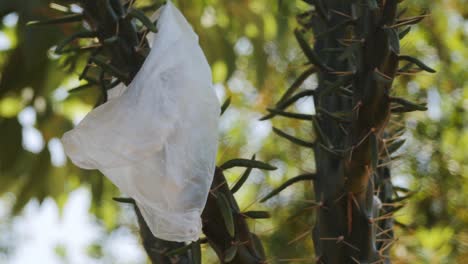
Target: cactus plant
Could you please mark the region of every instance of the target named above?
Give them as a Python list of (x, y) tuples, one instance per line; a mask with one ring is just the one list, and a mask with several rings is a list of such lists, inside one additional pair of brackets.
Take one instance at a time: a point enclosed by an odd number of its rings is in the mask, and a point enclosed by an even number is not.
[[(409, 197), (408, 189), (394, 187), (391, 182), (390, 167), (392, 155), (405, 141), (399, 139), (403, 128), (392, 125), (390, 121), (401, 113), (427, 109), (424, 105), (393, 96), (392, 83), (398, 75), (415, 73), (421, 70), (435, 72), (416, 58), (400, 54), (400, 41), (409, 31), (411, 26), (424, 18), (425, 14), (413, 17), (403, 17), (404, 10), (398, 12), (398, 0), (364, 0), (342, 1), (303, 0), (310, 5), (310, 10), (298, 15), (299, 28), (294, 31), (298, 43), (307, 59), (307, 68), (263, 119), (279, 116), (309, 121), (314, 127), (316, 140), (312, 142), (295, 137), (275, 128), (276, 134), (300, 146), (314, 149), (317, 171), (307, 179), (302, 175), (292, 179), (265, 198), (269, 198), (289, 185), (302, 180), (313, 180), (317, 206), (315, 226), (312, 233), (317, 263), (390, 263), (389, 250), (395, 239), (393, 233), (393, 214), (401, 208), (399, 202)], [(313, 96), (316, 110), (315, 116), (289, 112), (285, 109), (305, 96)], [(296, 92), (305, 79), (315, 73), (319, 79), (317, 89)], [(397, 196), (401, 192), (407, 192), (406, 196)], [(400, 62), (407, 63), (399, 69)]]
[[(404, 142), (400, 138), (403, 128), (392, 125), (390, 121), (401, 113), (424, 110), (426, 106), (393, 96), (392, 85), (396, 76), (412, 74), (422, 70), (430, 72), (435, 72), (419, 60), (410, 56), (400, 54), (399, 41), (410, 31), (410, 26), (422, 20), (426, 15), (404, 18), (404, 12), (398, 12), (398, 0), (362, 0), (342, 1), (304, 0), (312, 9), (297, 16), (300, 27), (294, 32), (298, 43), (308, 61), (304, 71), (263, 119), (279, 116), (311, 122), (315, 130), (315, 141), (299, 139), (274, 127), (273, 133), (302, 147), (314, 150), (317, 166), (317, 173), (300, 175), (289, 180), (265, 197), (264, 201), (276, 195), (291, 184), (304, 181), (313, 181), (316, 200), (316, 220), (313, 235), (317, 263), (389, 263), (389, 250), (395, 239), (393, 235), (393, 214), (402, 207), (398, 204), (412, 195), (409, 190), (391, 185), (390, 163), (396, 157), (392, 155)], [(120, 82), (128, 84), (136, 74), (144, 61), (149, 49), (145, 36), (148, 31), (154, 31), (154, 25), (144, 14), (132, 8), (133, 1), (107, 0), (96, 1), (82, 0), (78, 3), (84, 8), (83, 14), (66, 16), (62, 18), (32, 23), (34, 25), (81, 22), (85, 20), (89, 27), (72, 35), (56, 46), (56, 53), (81, 54), (90, 51), (89, 62), (79, 77), (89, 82), (73, 91), (95, 86), (101, 87), (101, 98), (98, 104), (106, 102), (106, 91)], [(189, 245), (160, 240), (152, 235), (135, 206), (145, 249), (154, 263), (167, 263), (173, 261), (180, 263), (200, 263), (200, 243), (209, 243), (223, 263), (264, 263), (266, 259), (263, 247), (257, 236), (251, 233), (246, 222), (246, 218), (264, 218), (270, 216), (265, 212), (241, 212), (233, 195), (243, 184), (253, 168), (270, 170), (275, 168), (259, 161), (236, 159), (227, 162), (217, 168), (208, 201), (202, 216), (205, 237)], [(317, 113), (313, 115), (288, 112), (287, 108), (300, 99), (313, 95)], [(247, 168), (237, 184), (230, 190), (222, 171), (235, 166)], [(303, 82), (312, 74), (317, 74), (319, 82), (317, 89), (297, 91)], [(85, 46), (68, 47), (78, 39), (90, 39)], [(119, 202), (135, 204), (132, 199), (115, 198)], [(134, 19), (139, 20), (143, 28), (136, 28)], [(222, 113), (229, 105), (228, 99), (222, 107)]]
[[(134, 1), (106, 0), (82, 0), (77, 2), (83, 9), (83, 13), (69, 15), (44, 21), (32, 21), (27, 24), (33, 26), (85, 22), (88, 27), (69, 36), (56, 46), (55, 51), (58, 55), (66, 54), (71, 57), (76, 56), (82, 56), (84, 52), (91, 52), (88, 61), (79, 78), (89, 82), (71, 90), (71, 93), (97, 86), (100, 90), (101, 97), (95, 106), (107, 102), (107, 91), (120, 83), (129, 84), (139, 71), (150, 49), (145, 36), (149, 31), (156, 32), (155, 24), (143, 12), (132, 7)], [(187, 245), (177, 242), (166, 241), (153, 236), (134, 200), (130, 198), (113, 198), (116, 202), (130, 204), (134, 207), (138, 220), (140, 234), (144, 248), (153, 263), (201, 263), (201, 255), (200, 244), (209, 243), (216, 253), (222, 263), (261, 263), (265, 261), (264, 249), (258, 237), (250, 232), (246, 219), (269, 218), (269, 213), (258, 211), (241, 212), (233, 195), (236, 191), (240, 189), (249, 176), (252, 169), (272, 170), (277, 169), (268, 164), (255, 160), (255, 156), (251, 159), (236, 159), (230, 160), (219, 166), (216, 170), (205, 210), (202, 215), (203, 229), (206, 237)], [(228, 186), (223, 171), (234, 167), (245, 167), (246, 171), (231, 190)], [(221, 114), (229, 107), (230, 98), (221, 106)], [(82, 39), (90, 39), (85, 46), (75, 44)], [(141, 27), (136, 27), (135, 19), (140, 21)]]

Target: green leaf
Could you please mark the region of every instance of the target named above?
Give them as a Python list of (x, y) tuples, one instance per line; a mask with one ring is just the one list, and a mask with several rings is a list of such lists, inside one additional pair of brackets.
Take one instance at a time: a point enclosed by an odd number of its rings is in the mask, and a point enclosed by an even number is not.
[(427, 107), (426, 106), (422, 104), (418, 104), (399, 97), (392, 97), (390, 98), (392, 103), (395, 103), (400, 105), (400, 107), (398, 107), (392, 108), (392, 112), (397, 113), (405, 112), (420, 111), (426, 111), (427, 109)]
[(436, 71), (425, 64), (421, 61), (416, 58), (410, 56), (404, 55), (403, 55), (398, 57), (399, 60), (409, 61), (409, 62), (413, 63), (423, 70), (424, 70), (431, 73), (436, 73)]
[(417, 108), (414, 108), (410, 107), (402, 106), (391, 108), (391, 112), (396, 114), (401, 113), (406, 113), (418, 111), (426, 111), (427, 109), (427, 107), (423, 105), (421, 105)]
[(285, 189), (295, 183), (302, 181), (310, 181), (315, 180), (316, 176), (315, 174), (304, 174), (295, 177), (288, 180), (278, 187), (266, 195), (260, 202), (262, 202), (262, 203), (268, 200), (278, 194)]
[(349, 116), (353, 113), (332, 113), (326, 110), (321, 107), (317, 107), (317, 112), (332, 119), (342, 123), (350, 123), (350, 120), (346, 119), (345, 116)]
[(264, 259), (265, 258), (265, 254), (263, 246), (260, 240), (256, 234), (252, 233), (250, 233), (252, 245), (255, 251), (257, 256)]
[(131, 204), (135, 204), (135, 200), (132, 198), (127, 198), (117, 197), (113, 197), (112, 199), (117, 202), (122, 203)]
[[(252, 170), (252, 167), (248, 167), (243, 174), (232, 188), (231, 191), (234, 194), (241, 188), (248, 178)], [(253, 155), (251, 160), (255, 160), (256, 155)]]
[(189, 244), (182, 247), (171, 250), (166, 253), (165, 254), (165, 255), (170, 257), (178, 255), (181, 255), (187, 252), (188, 252), (188, 250), (192, 248), (192, 244), (193, 244), (196, 242)]
[(71, 48), (67, 49), (63, 49), (60, 54), (73, 53), (77, 53), (92, 52), (96, 50), (101, 48), (103, 46), (99, 45), (93, 44), (92, 45), (80, 47)]
[(400, 40), (404, 38), (411, 30), (411, 26), (408, 26), (407, 28), (401, 31), (398, 35)]
[(276, 170), (277, 168), (273, 166), (263, 162), (254, 160), (244, 159), (233, 159), (226, 162), (219, 167), (223, 170), (226, 170), (235, 167), (240, 167), (255, 168), (265, 170)]
[(412, 192), (411, 192), (404, 196), (395, 198), (390, 201), (390, 203), (392, 203), (401, 202), (410, 198), (415, 194), (418, 192), (414, 191)]
[(81, 85), (77, 87), (73, 88), (69, 90), (68, 89), (68, 93), (76, 93), (87, 89), (92, 87), (96, 85), (97, 84), (91, 83), (87, 83), (82, 85)]
[(233, 237), (235, 236), (235, 228), (233, 214), (230, 204), (224, 193), (218, 192), (216, 193), (217, 197), (216, 198), (217, 204), (221, 212), (225, 226), (230, 236)]
[(81, 14), (70, 14), (72, 15), (67, 15), (62, 17), (50, 19), (51, 20), (37, 21), (30, 21), (25, 25), (30, 26), (46, 25), (61, 24), (66, 23), (79, 22), (83, 21), (83, 15)]
[[(327, 30), (318, 32), (319, 33), (315, 34), (315, 38), (318, 39), (327, 36), (331, 35), (330, 34), (339, 30), (344, 30), (348, 26), (355, 24), (357, 22), (353, 19), (349, 19), (347, 20), (346, 20), (333, 26), (327, 28)], [(333, 50), (333, 48), (329, 49), (330, 48), (326, 49), (329, 51)], [(338, 48), (338, 50), (343, 50), (339, 48)]]
[(119, 37), (117, 36), (113, 36), (111, 37), (110, 37), (104, 40), (103, 41), (104, 44), (111, 44), (117, 42)]
[(399, 54), (400, 52), (400, 39), (396, 29), (391, 28), (388, 28), (384, 29), (388, 39), (389, 49), (395, 54)]
[(147, 28), (151, 31), (155, 33), (157, 33), (157, 28), (155, 25), (142, 11), (135, 9), (134, 10), (133, 8), (129, 10), (128, 15), (129, 17), (137, 19)]
[(361, 43), (357, 42), (358, 43), (353, 43), (344, 50), (344, 51), (338, 58), (339, 61), (344, 61), (348, 59), (352, 59), (354, 54), (359, 51), (360, 48), (361, 50)]
[(226, 110), (227, 110), (231, 103), (231, 97), (228, 97), (225, 101), (221, 107), (221, 111), (220, 115), (222, 116)]
[(121, 17), (122, 16), (124, 15), (124, 6), (123, 6), (121, 1), (119, 0), (109, 0), (109, 4), (110, 4), (113, 10), (115, 10), (116, 15)]
[(403, 205), (399, 206), (392, 207), (389, 209), (385, 210), (385, 214), (394, 213), (404, 208), (406, 206)]
[(406, 64), (397, 71), (399, 72), (408, 72), (413, 66), (415, 64), (410, 62)]
[(308, 142), (301, 139), (297, 138), (282, 131), (274, 127), (273, 128), (273, 132), (277, 135), (284, 138), (297, 145), (309, 148), (313, 148), (315, 144), (312, 142)]
[(396, 191), (407, 193), (409, 193), (412, 191), (409, 189), (404, 187), (398, 186), (393, 186), (393, 189)]
[(117, 22), (119, 20), (119, 16), (116, 13), (113, 6), (112, 5), (111, 1), (107, 0), (103, 1), (108, 12), (107, 12), (111, 17), (113, 22)]
[(308, 121), (312, 120), (313, 115), (297, 113), (286, 112), (281, 110), (268, 108), (267, 110), (273, 114), (285, 117), (302, 120), (306, 120)]
[(314, 127), (315, 130), (319, 138), (323, 145), (328, 146), (326, 147), (331, 148), (332, 145), (331, 145), (330, 141), (321, 128), (318, 120), (317, 117), (314, 116), (312, 119)]
[(228, 263), (232, 261), (235, 257), (237, 253), (238, 250), (238, 246), (235, 244), (232, 245), (232, 246), (227, 249), (224, 253), (224, 257), (223, 261), (226, 263)]
[(396, 151), (403, 146), (406, 141), (405, 139), (401, 139), (403, 140), (398, 140), (394, 142), (390, 145), (387, 148), (388, 154), (390, 155), (394, 153)]
[(315, 94), (315, 90), (313, 90), (307, 89), (296, 94), (288, 99), (286, 99), (282, 101), (277, 104), (277, 108), (279, 108), (283, 109), (291, 105), (296, 102), (300, 99), (307, 96), (312, 96)]
[(300, 75), (299, 76), (288, 89), (282, 96), (280, 100), (278, 101), (277, 105), (282, 105), (286, 99), (288, 99), (304, 82), (308, 77), (316, 72), (316, 68), (312, 66), (307, 69)]
[[(302, 91), (291, 97), (286, 99), (283, 101), (276, 104), (276, 109), (280, 109), (282, 110), (288, 107), (299, 100), (300, 99), (307, 96), (312, 96), (316, 93), (314, 92), (316, 91), (307, 89), (307, 90)], [(269, 113), (269, 114), (261, 118), (260, 121), (267, 120), (272, 118), (276, 116), (277, 115), (273, 113)]]
[(57, 54), (61, 54), (65, 46), (74, 41), (77, 39), (86, 38), (92, 38), (97, 37), (97, 33), (91, 31), (85, 30), (73, 34), (65, 39), (57, 45), (55, 51)]
[(200, 242), (198, 241), (196, 241), (190, 244), (190, 245), (192, 257), (192, 260), (194, 264), (201, 264), (202, 262), (202, 258)]
[(94, 56), (96, 57), (92, 57), (91, 60), (93, 62), (98, 66), (102, 68), (107, 72), (111, 74), (119, 79), (123, 81), (127, 81), (129, 78), (128, 74), (123, 72), (122, 72), (114, 66), (106, 61), (105, 58), (104, 58), (100, 56)]
[(271, 216), (269, 212), (265, 211), (246, 211), (248, 212), (244, 212), (241, 214), (249, 218), (256, 219), (266, 219), (271, 218)]
[(351, 76), (342, 76), (344, 77), (340, 77), (334, 82), (324, 81), (324, 85), (320, 88), (319, 96), (324, 96), (332, 94), (336, 92), (339, 92), (342, 87), (346, 85), (347, 86), (349, 86), (353, 79), (353, 77)]
[(407, 13), (408, 9), (409, 8), (404, 7), (406, 8), (402, 8), (398, 13), (396, 17), (399, 18), (403, 16), (403, 15)]
[(311, 63), (318, 67), (321, 70), (325, 72), (330, 72), (334, 70), (332, 69), (323, 63), (319, 57), (315, 52), (310, 46), (308, 42), (305, 39), (300, 30), (296, 29), (295, 31), (295, 35), (298, 42), (302, 50)]

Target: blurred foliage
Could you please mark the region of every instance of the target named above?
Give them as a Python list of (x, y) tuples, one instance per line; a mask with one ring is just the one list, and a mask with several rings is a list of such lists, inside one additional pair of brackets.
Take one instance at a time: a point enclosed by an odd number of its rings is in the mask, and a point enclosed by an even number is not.
[[(267, 175), (262, 172), (253, 172), (248, 182), (236, 195), (242, 209), (270, 210), (274, 218), (252, 222), (252, 228), (263, 240), (272, 263), (312, 263), (313, 249), (309, 233), (312, 226), (312, 206), (308, 201), (312, 196), (311, 184), (305, 183), (290, 187), (263, 205), (257, 202), (263, 195), (289, 178), (302, 173), (314, 172), (313, 153), (299, 148), (272, 135), (270, 121), (258, 122), (267, 106), (273, 105), (301, 70), (296, 67), (302, 59), (293, 35), (296, 24), (294, 17), (304, 5), (302, 1), (244, 0), (240, 1), (220, 0), (175, 1), (190, 21), (199, 35), (201, 44), (212, 67), (217, 90), (222, 99), (232, 96), (232, 104), (221, 119), (219, 163), (237, 157), (248, 158), (256, 152), (258, 158), (276, 166), (278, 170)], [(401, 76), (396, 86), (399, 95), (420, 100), (427, 98), (429, 112), (408, 115), (405, 147), (401, 152), (402, 158), (393, 164), (393, 174), (400, 185), (416, 190), (417, 194), (397, 216), (401, 228), (397, 229), (400, 239), (393, 251), (395, 263), (464, 263), (468, 258), (468, 210), (466, 204), (468, 197), (468, 70), (468, 2), (464, 0), (409, 0), (404, 3), (408, 16), (419, 14), (422, 9), (429, 9), (431, 14), (403, 40), (403, 53), (416, 55), (439, 71), (436, 75)], [(80, 12), (80, 7), (67, 5), (67, 1), (26, 0), (16, 1), (0, 0), (0, 194), (13, 193), (16, 198), (10, 215), (17, 214), (30, 199), (42, 200), (52, 196), (60, 206), (65, 203), (70, 192), (81, 186), (89, 186), (93, 195), (93, 211), (109, 231), (119, 226), (119, 206), (110, 199), (118, 194), (118, 190), (97, 172), (81, 170), (64, 160), (63, 151), (57, 139), (92, 108), (98, 98), (98, 88), (92, 87), (73, 93), (66, 92), (82, 84), (77, 76), (86, 64), (87, 53), (74, 58), (69, 55), (57, 56), (50, 50), (54, 45), (76, 30), (77, 25), (34, 27), (27, 27), (25, 22), (59, 16), (69, 12)], [(305, 128), (296, 121), (274, 120), (276, 126), (298, 136), (311, 134), (312, 128)], [(296, 105), (298, 111), (310, 111), (313, 107), (308, 100)], [(226, 175), (233, 184), (243, 171), (233, 169)], [(136, 4), (141, 7), (163, 1), (137, 0)], [(314, 88), (316, 82), (313, 77), (305, 81), (304, 88)], [(97, 255), (98, 250), (90, 250), (90, 254)], [(63, 255), (59, 247), (56, 254)]]

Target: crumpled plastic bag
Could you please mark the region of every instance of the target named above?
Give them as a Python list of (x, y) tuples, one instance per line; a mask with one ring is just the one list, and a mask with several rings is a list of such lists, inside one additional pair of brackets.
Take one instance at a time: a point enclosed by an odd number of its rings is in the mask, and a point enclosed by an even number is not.
[(212, 85), (211, 70), (198, 43), (198, 37), (180, 12), (169, 0), (162, 10), (157, 25), (158, 33), (152, 36), (152, 50), (137, 75), (128, 87), (121, 85), (110, 90), (108, 102), (91, 111), (73, 130), (66, 132), (62, 139), (65, 151), (75, 165), (85, 169), (98, 169), (126, 194), (135, 199), (149, 228), (156, 237), (171, 241), (185, 242), (198, 240), (201, 229), (201, 213), (205, 205), (214, 172), (217, 147), (217, 135), (220, 106)]

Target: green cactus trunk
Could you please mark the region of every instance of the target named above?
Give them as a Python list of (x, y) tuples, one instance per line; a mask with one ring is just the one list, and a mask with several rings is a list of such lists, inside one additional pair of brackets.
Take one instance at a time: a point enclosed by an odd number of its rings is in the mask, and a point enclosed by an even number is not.
[[(269, 218), (269, 213), (255, 211), (241, 212), (233, 195), (243, 184), (253, 168), (273, 171), (274, 167), (256, 160), (254, 155), (253, 160), (236, 159), (228, 161), (222, 165), (216, 171), (206, 206), (202, 215), (203, 229), (206, 237), (190, 244), (168, 241), (155, 237), (151, 232), (132, 198), (114, 198), (115, 201), (133, 205), (137, 216), (143, 245), (152, 263), (177, 263), (198, 264), (202, 262), (200, 244), (207, 243), (213, 248), (222, 263), (244, 264), (264, 262), (266, 258), (262, 244), (256, 235), (250, 232), (247, 222), (247, 218)], [(56, 53), (74, 52), (81, 49), (63, 49), (78, 38), (97, 38), (98, 42), (92, 46), (92, 52), (88, 63), (79, 78), (87, 80), (90, 84), (83, 86), (98, 85), (101, 89), (101, 97), (97, 105), (104, 103), (107, 99), (107, 90), (122, 82), (126, 84), (130, 83), (140, 69), (150, 50), (146, 38), (147, 31), (156, 31), (155, 24), (141, 12), (130, 6), (134, 1), (107, 0), (77, 0), (83, 8), (83, 14), (70, 16), (32, 23), (36, 25), (44, 25), (86, 21), (90, 27), (92, 31), (86, 30), (74, 34), (61, 43), (57, 45)], [(233, 167), (247, 167), (246, 171), (231, 191), (228, 186), (222, 171)], [(100, 71), (98, 80), (90, 75), (89, 66), (93, 62)], [(137, 19), (144, 24), (146, 29), (138, 29), (132, 19)], [(230, 105), (228, 99), (222, 106), (222, 113)], [(110, 82), (113, 77), (118, 81)], [(81, 87), (75, 89), (84, 89)]]
[[(390, 263), (389, 249), (396, 240), (393, 235), (393, 213), (402, 208), (396, 203), (405, 199), (411, 195), (400, 197), (397, 192), (410, 192), (402, 188), (394, 188), (391, 182), (389, 165), (393, 159), (391, 155), (403, 144), (405, 140), (398, 140), (403, 127), (396, 127), (389, 122), (398, 113), (425, 110), (425, 106), (410, 102), (404, 99), (391, 96), (393, 81), (397, 75), (422, 71), (435, 72), (416, 58), (400, 55), (400, 40), (409, 32), (410, 26), (422, 20), (426, 15), (400, 19), (397, 13), (399, 0), (363, 0), (343, 1), (303, 0), (313, 8), (297, 16), (300, 27), (295, 32), (298, 43), (308, 60), (307, 69), (298, 78), (264, 119), (269, 119), (276, 115), (303, 120), (311, 120), (315, 129), (315, 142), (308, 142), (274, 128), (275, 134), (303, 147), (314, 149), (317, 168), (316, 174), (307, 179), (314, 181), (314, 192), (318, 206), (313, 236), (317, 263), (337, 264), (344, 263)], [(313, 96), (316, 109), (316, 116), (287, 112), (286, 108), (305, 96)], [(318, 88), (296, 92), (306, 78), (315, 73), (318, 77)], [(276, 194), (287, 186), (304, 179), (299, 175), (271, 193), (265, 200)], [(399, 61), (407, 61), (406, 65), (399, 69)]]
[[(319, 70), (318, 75), (319, 83), (314, 99), (318, 115), (314, 123), (319, 138), (314, 148), (317, 165), (317, 175), (314, 184), (315, 197), (322, 205), (317, 213), (313, 237), (318, 263), (390, 263), (388, 251), (394, 240), (392, 215), (396, 207), (382, 207), (382, 203), (391, 203), (393, 193), (389, 168), (384, 166), (391, 159), (384, 144), (387, 133), (393, 133), (387, 128), (392, 112), (391, 86), (398, 70), (399, 54), (399, 28), (396, 24), (398, 0), (369, 0), (341, 1), (337, 0), (325, 1), (312, 1), (316, 11), (303, 26), (303, 33), (311, 29), (315, 39), (313, 52), (308, 57)], [(298, 30), (298, 38), (301, 42), (301, 34)], [(340, 115), (344, 118), (333, 118)]]
[[(425, 15), (401, 19), (397, 13), (398, 0), (305, 0), (313, 9), (297, 16), (301, 28), (294, 31), (299, 44), (309, 61), (305, 71), (264, 119), (269, 119), (276, 115), (313, 122), (316, 142), (308, 142), (274, 129), (276, 134), (300, 146), (314, 150), (317, 167), (316, 174), (303, 174), (289, 180), (265, 197), (264, 201), (277, 194), (291, 184), (307, 180), (314, 180), (314, 191), (318, 205), (313, 238), (318, 263), (389, 263), (389, 249), (395, 240), (393, 236), (393, 213), (401, 208), (397, 203), (411, 196), (407, 189), (394, 187), (391, 182), (389, 164), (393, 160), (392, 155), (405, 141), (399, 139), (402, 129), (389, 124), (393, 114), (422, 110), (426, 110), (424, 106), (390, 95), (394, 78), (398, 75), (412, 73), (422, 70), (435, 72), (416, 58), (400, 55), (399, 41), (409, 32), (409, 26), (420, 21)], [(142, 240), (148, 254), (153, 263), (201, 263), (200, 243), (209, 243), (222, 263), (246, 264), (251, 263), (266, 263), (266, 258), (261, 241), (248, 228), (246, 218), (260, 219), (269, 217), (268, 213), (260, 211), (241, 212), (233, 195), (247, 179), (252, 169), (275, 170), (273, 166), (256, 160), (254, 155), (251, 160), (237, 159), (228, 161), (217, 168), (207, 204), (202, 215), (205, 238), (188, 245), (161, 240), (152, 235), (136, 207)], [(118, 0), (95, 1), (81, 0), (84, 15), (75, 15), (34, 24), (53, 24), (86, 21), (92, 31), (87, 30), (76, 33), (57, 46), (56, 53), (74, 53), (80, 57), (80, 50), (92, 51), (87, 65), (80, 77), (90, 83), (78, 88), (96, 86), (101, 88), (102, 97), (99, 103), (105, 102), (108, 89), (121, 82), (128, 84), (139, 70), (149, 50), (144, 36), (155, 26), (148, 18), (129, 7), (133, 1), (122, 3)], [(285, 112), (286, 108), (305, 96), (313, 96), (317, 112), (315, 116)], [(223, 171), (233, 167), (247, 167), (246, 171), (232, 189), (228, 188)], [(318, 76), (319, 84), (317, 89), (295, 92), (306, 79), (315, 72)], [(64, 48), (78, 38), (99, 39), (93, 45), (65, 50)], [(132, 198), (116, 198), (118, 202), (135, 204)], [(93, 75), (89, 72), (89, 64), (94, 64), (99, 71)], [(138, 19), (146, 28), (136, 29), (133, 19)], [(408, 62), (402, 68), (398, 68), (400, 60)], [(223, 112), (230, 104), (228, 99), (222, 107)], [(397, 196), (402, 192), (408, 195)]]

